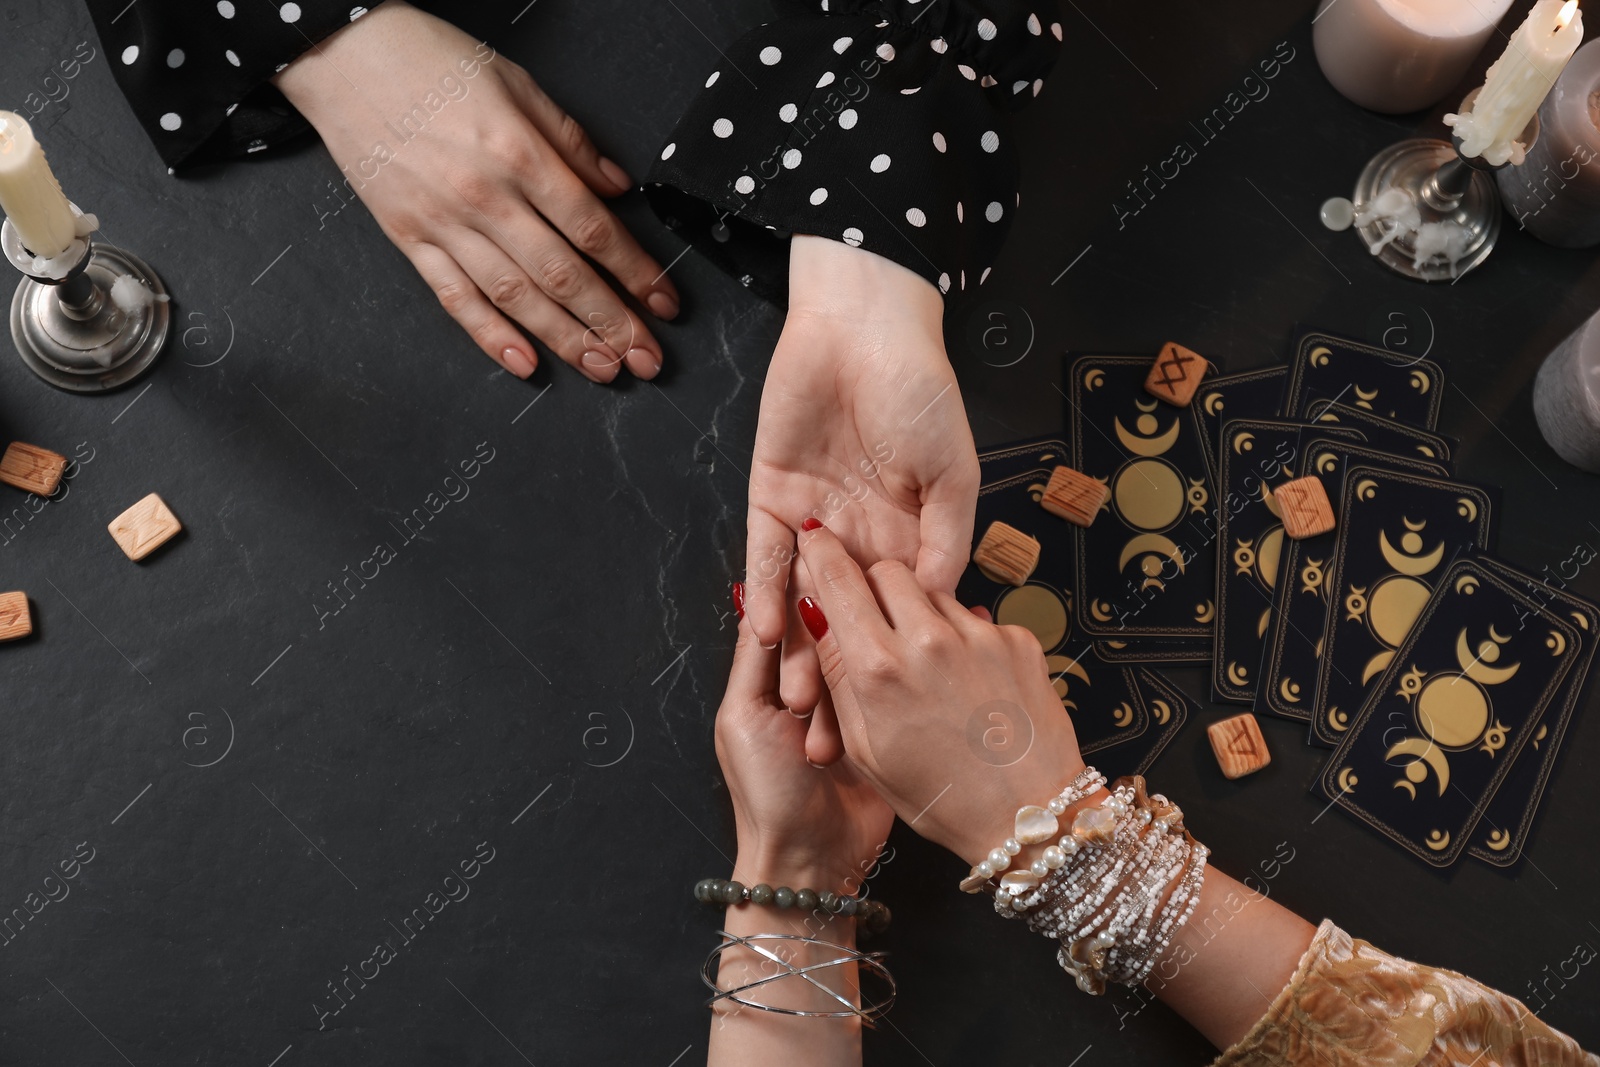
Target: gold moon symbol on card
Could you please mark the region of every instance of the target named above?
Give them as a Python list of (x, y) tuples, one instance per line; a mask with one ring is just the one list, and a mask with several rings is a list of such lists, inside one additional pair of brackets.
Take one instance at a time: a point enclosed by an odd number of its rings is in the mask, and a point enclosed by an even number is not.
[(1334, 454), (1326, 453), (1318, 456), (1316, 463), (1316, 469), (1318, 474), (1325, 474), (1333, 470), (1337, 465), (1338, 459)]
[(1097, 369), (1088, 370), (1083, 378), (1085, 387), (1090, 391), (1097, 389), (1104, 381), (1104, 373)]
[(1055, 650), (1066, 636), (1069, 626), (1067, 608), (1061, 597), (1052, 589), (1044, 585), (1031, 583), (1008, 591), (997, 603), (994, 610), (995, 622), (1000, 625), (1019, 625), (1032, 632), (1045, 652)]
[(1392, 660), (1395, 654), (1394, 650), (1386, 649), (1372, 656), (1363, 670), (1361, 680), (1363, 685), (1367, 684), (1373, 677), (1383, 672)]
[(1469, 497), (1463, 496), (1458, 498), (1458, 513), (1470, 521), (1474, 521), (1477, 519), (1478, 511), (1477, 503)]
[(1471, 679), (1460, 674), (1445, 673), (1434, 676), (1423, 688), (1416, 701), (1416, 717), (1419, 727), (1437, 744), (1446, 748), (1464, 748), (1474, 744), (1489, 724), (1490, 710), (1487, 694)]
[(1134, 710), (1128, 702), (1122, 702), (1113, 711), (1113, 723), (1118, 728), (1126, 728), (1134, 719)]
[(1512, 836), (1510, 832), (1502, 829), (1496, 829), (1489, 834), (1486, 843), (1491, 850), (1497, 851), (1503, 851), (1512, 843)]
[[(1185, 561), (1177, 546), (1170, 538), (1158, 533), (1148, 533), (1132, 537), (1124, 548), (1119, 559), (1119, 570), (1125, 568), (1130, 560), (1143, 553), (1159, 554), (1169, 559), (1176, 564), (1181, 574), (1185, 568)], [(1140, 565), (1147, 578), (1155, 578), (1160, 572), (1161, 564), (1157, 563), (1154, 574)]]
[(1470, 595), (1474, 593), (1478, 587), (1479, 583), (1476, 577), (1470, 574), (1463, 574), (1457, 581), (1454, 588), (1457, 593), (1463, 595)]
[(1036, 504), (1041, 501), (1048, 487), (1047, 483), (1036, 482), (1028, 484), (1027, 491)]
[(1247, 431), (1243, 431), (1235, 435), (1233, 442), (1233, 447), (1236, 454), (1242, 455), (1244, 452), (1252, 450), (1254, 446), (1254, 434)]
[(1549, 632), (1549, 637), (1546, 642), (1548, 648), (1550, 648), (1553, 656), (1560, 656), (1565, 651), (1566, 645), (1566, 637), (1554, 629)]
[(1152, 701), (1151, 708), (1155, 715), (1157, 723), (1163, 725), (1167, 723), (1171, 716), (1171, 708), (1167, 701), (1159, 699)]
[(1184, 507), (1185, 496), (1182, 478), (1170, 464), (1156, 459), (1142, 459), (1128, 464), (1115, 476), (1112, 491), (1117, 510), (1130, 525), (1141, 530), (1164, 530), (1178, 519)]
[(1490, 630), (1491, 641), (1481, 642), (1476, 650), (1472, 649), (1467, 634), (1467, 628), (1463, 628), (1458, 635), (1455, 650), (1458, 662), (1466, 676), (1484, 686), (1497, 685), (1509, 680), (1520, 670), (1520, 663), (1501, 668), (1488, 666), (1498, 660), (1500, 653), (1499, 645), (1505, 643), (1510, 638), (1499, 638), (1491, 625)]
[(1078, 660), (1070, 656), (1062, 655), (1048, 655), (1046, 659), (1047, 669), (1052, 677), (1060, 677), (1064, 683), (1065, 676), (1076, 677), (1086, 684), (1093, 684), (1086, 670)]
[(1354, 389), (1356, 397), (1355, 406), (1364, 409), (1371, 410), (1372, 406), (1371, 401), (1377, 398), (1379, 391), (1375, 389), (1368, 391), (1362, 389), (1357, 385)]
[(1451, 836), (1449, 832), (1436, 829), (1430, 831), (1425, 842), (1430, 849), (1436, 851), (1443, 851), (1449, 847)]
[(1271, 619), (1271, 614), (1272, 610), (1270, 607), (1263, 610), (1258, 621), (1256, 630), (1258, 639), (1264, 638)]
[(1444, 556), (1445, 544), (1442, 540), (1430, 551), (1425, 553), (1421, 551), (1423, 543), (1421, 535), (1409, 530), (1401, 539), (1401, 546), (1398, 550), (1388, 540), (1386, 531), (1380, 531), (1379, 546), (1384, 558), (1395, 571), (1407, 575), (1419, 575), (1428, 573), (1436, 567)]
[(1285, 676), (1278, 687), (1280, 696), (1289, 703), (1299, 703), (1301, 687)]
[(1211, 600), (1207, 600), (1206, 602), (1196, 605), (1194, 616), (1196, 622), (1202, 624), (1211, 622), (1214, 616), (1214, 606)]
[[(1427, 772), (1430, 768), (1436, 777), (1438, 793), (1442, 798), (1448, 787), (1450, 771), (1446, 756), (1436, 745), (1422, 738), (1406, 738), (1391, 747), (1385, 754), (1385, 761), (1401, 756), (1413, 757), (1412, 761), (1404, 766), (1404, 770), (1408, 786), (1426, 781)], [(1411, 795), (1415, 798), (1415, 788), (1408, 788)], [(1396, 787), (1402, 787), (1398, 781)]]
[(1431, 594), (1430, 587), (1417, 579), (1402, 575), (1389, 577), (1381, 581), (1368, 596), (1367, 618), (1375, 635), (1392, 649), (1401, 644), (1425, 606)]
[(1431, 446), (1424, 444), (1418, 444), (1415, 449), (1422, 454), (1430, 458), (1434, 458), (1436, 454), (1434, 450)]
[(1344, 767), (1338, 772), (1337, 781), (1341, 793), (1351, 793), (1359, 782), (1359, 778), (1350, 767)]
[(1268, 589), (1274, 589), (1285, 535), (1282, 526), (1274, 526), (1263, 536), (1256, 556), (1259, 578)]
[(1317, 346), (1312, 349), (1308, 356), (1308, 362), (1313, 366), (1326, 366), (1329, 364), (1332, 351), (1328, 346)]
[(1347, 713), (1343, 712), (1337, 706), (1333, 706), (1328, 709), (1325, 718), (1330, 728), (1337, 732), (1344, 732), (1347, 728), (1349, 719)]
[(1575, 611), (1570, 613), (1575, 623), (1582, 629), (1586, 631), (1591, 628), (1589, 619), (1584, 613)]
[(1358, 481), (1356, 488), (1356, 494), (1357, 498), (1363, 501), (1370, 501), (1376, 497), (1377, 483), (1374, 479), (1366, 478)]
[[(1153, 425), (1151, 430), (1138, 433), (1130, 431), (1122, 424), (1120, 417), (1115, 417), (1113, 423), (1115, 432), (1122, 445), (1134, 454), (1147, 457), (1160, 455), (1169, 450), (1176, 441), (1180, 430), (1180, 421), (1175, 418), (1169, 429), (1159, 434), (1155, 432), (1157, 427)], [(1145, 425), (1156, 423), (1153, 416), (1142, 416), (1136, 425), (1142, 432)]]
[(1431, 379), (1427, 374), (1419, 370), (1413, 370), (1410, 376), (1410, 384), (1421, 393), (1426, 394), (1429, 390), (1431, 386)]
[(1236, 663), (1230, 662), (1227, 666), (1226, 671), (1227, 677), (1230, 683), (1236, 686), (1243, 687), (1249, 684), (1248, 674), (1247, 670)]
[(1338, 416), (1330, 410), (1326, 410), (1319, 416), (1316, 421), (1320, 422), (1335, 423), (1340, 422)]
[(1096, 599), (1091, 602), (1090, 609), (1092, 617), (1097, 621), (1102, 622), (1107, 622), (1111, 620), (1112, 616), (1109, 607), (1104, 601)]
[(1207, 394), (1203, 400), (1203, 407), (1207, 414), (1214, 416), (1224, 408), (1224, 395), (1218, 392), (1212, 392)]

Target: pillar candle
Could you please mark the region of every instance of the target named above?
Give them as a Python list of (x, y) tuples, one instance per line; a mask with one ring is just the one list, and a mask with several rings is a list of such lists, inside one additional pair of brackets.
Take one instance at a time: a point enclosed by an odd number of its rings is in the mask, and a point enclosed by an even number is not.
[(1564, 247), (1586, 247), (1600, 244), (1600, 39), (1580, 47), (1539, 109), (1541, 129), (1535, 144), (1528, 148), (1524, 164), (1499, 170), (1496, 175), (1505, 206), (1523, 228), (1547, 243)]
[(24, 246), (37, 256), (50, 260), (67, 250), (76, 236), (76, 222), (72, 210), (27, 122), (15, 113), (0, 110), (0, 208), (10, 220)]
[(1517, 140), (1551, 90), (1582, 39), (1582, 16), (1574, 0), (1537, 0), (1526, 19), (1512, 35), (1503, 53), (1491, 66), (1469, 112), (1445, 115), (1443, 122), (1454, 127), (1463, 157), (1479, 157), (1492, 165), (1522, 164), (1526, 146)]
[(1509, 8), (1512, 0), (1323, 0), (1313, 21), (1313, 44), (1320, 68), (1336, 89), (1353, 102), (1375, 111), (1394, 114), (1412, 112), (1432, 106), (1461, 81), (1495, 26)]
[(1537, 374), (1533, 397), (1535, 415), (1543, 437), (1563, 459), (1584, 470), (1600, 473), (1600, 313), (1596, 313), (1552, 351)]

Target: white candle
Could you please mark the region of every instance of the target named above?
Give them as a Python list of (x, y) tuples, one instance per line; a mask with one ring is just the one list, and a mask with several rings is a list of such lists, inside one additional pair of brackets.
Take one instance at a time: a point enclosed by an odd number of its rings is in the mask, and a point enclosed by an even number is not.
[(1488, 70), (1486, 80), (1469, 113), (1445, 116), (1445, 124), (1453, 125), (1462, 142), (1460, 151), (1466, 157), (1481, 156), (1488, 164), (1522, 164), (1526, 146), (1516, 140), (1528, 124), (1583, 38), (1582, 19), (1575, 0), (1537, 0), (1526, 20), (1512, 36), (1505, 51)]
[(0, 110), (0, 208), (10, 220), (24, 246), (38, 257), (51, 259), (65, 252), (77, 235), (75, 216), (27, 122), (15, 113)]

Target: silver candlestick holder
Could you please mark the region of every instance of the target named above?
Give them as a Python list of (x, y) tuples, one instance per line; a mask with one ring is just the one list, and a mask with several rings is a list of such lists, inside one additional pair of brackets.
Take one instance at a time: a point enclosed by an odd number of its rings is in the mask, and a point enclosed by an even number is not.
[[(1355, 230), (1381, 264), (1406, 277), (1427, 282), (1452, 282), (1482, 263), (1493, 250), (1501, 227), (1502, 205), (1493, 173), (1504, 166), (1462, 155), (1459, 135), (1447, 141), (1429, 138), (1407, 139), (1377, 153), (1361, 171), (1352, 197), (1357, 219)], [(1517, 140), (1530, 147), (1540, 131), (1537, 113)], [(1477, 94), (1476, 90), (1461, 102), (1459, 113), (1469, 112)]]
[(82, 393), (106, 392), (131, 383), (151, 367), (162, 351), (169, 335), (170, 313), (167, 292), (158, 275), (138, 257), (116, 247), (95, 243), (91, 234), (79, 235), (63, 253), (47, 260), (26, 249), (9, 219), (0, 226), (0, 251), (24, 275), (13, 296), (10, 319), (12, 337), (24, 364), (45, 382), (65, 390)]

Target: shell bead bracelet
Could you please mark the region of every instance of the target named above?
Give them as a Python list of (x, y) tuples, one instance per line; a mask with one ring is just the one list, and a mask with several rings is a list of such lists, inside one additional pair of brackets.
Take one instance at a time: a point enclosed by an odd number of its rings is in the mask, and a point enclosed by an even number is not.
[[(1105, 783), (1104, 775), (1092, 767), (1085, 767), (1061, 792), (1044, 806), (1026, 805), (1018, 809), (1013, 821), (1013, 835), (987, 854), (959, 885), (965, 893), (981, 893), (993, 877), (1007, 871), (1013, 858), (1020, 853), (1024, 845), (1044, 843), (1054, 837), (1060, 828), (1059, 818), (1069, 806), (1091, 794)], [(1085, 844), (1104, 843), (1115, 829), (1117, 814), (1107, 810), (1108, 806), (1082, 809), (1075, 817), (1070, 832), (1057, 843), (1044, 849), (1040, 858), (1033, 861), (1029, 867), (1002, 874), (1001, 889), (1014, 894), (1033, 888), (1052, 871), (1060, 868)]]

